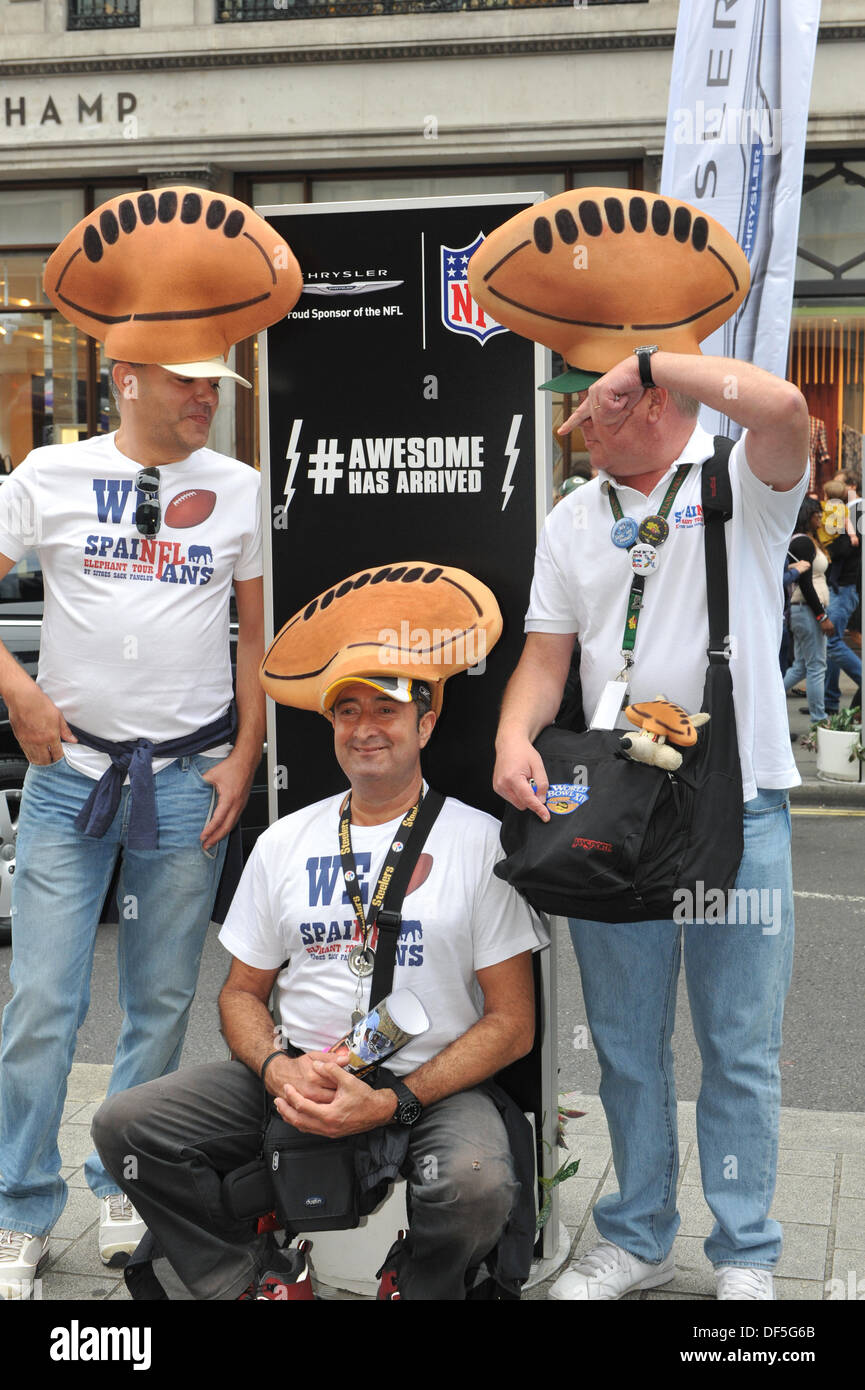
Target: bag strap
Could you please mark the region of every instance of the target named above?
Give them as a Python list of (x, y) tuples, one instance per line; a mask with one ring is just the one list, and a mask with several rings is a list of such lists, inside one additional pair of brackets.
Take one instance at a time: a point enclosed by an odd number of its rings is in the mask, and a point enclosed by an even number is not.
[(727, 555), (724, 525), (733, 515), (732, 488), (729, 473), (729, 456), (734, 442), (723, 435), (714, 438), (715, 451), (712, 458), (703, 464), (701, 482), (709, 632), (708, 660), (710, 665), (728, 663), (731, 655), (729, 643), (729, 604)]
[(428, 787), (402, 855), (390, 881), (383, 903), (376, 916), (375, 923), (378, 930), (378, 940), (369, 998), (372, 1007), (383, 999), (391, 992), (396, 956), (396, 946), (402, 922), (401, 909), (410, 879), (429, 833), (444, 803), (444, 795)]

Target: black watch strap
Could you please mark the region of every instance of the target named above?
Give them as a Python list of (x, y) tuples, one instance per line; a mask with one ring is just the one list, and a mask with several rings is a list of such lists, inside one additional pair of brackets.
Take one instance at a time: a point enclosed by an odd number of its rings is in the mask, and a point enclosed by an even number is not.
[(422, 1107), (420, 1102), (407, 1085), (395, 1077), (390, 1084), (397, 1097), (397, 1107), (392, 1121), (403, 1127), (409, 1127), (415, 1124), (422, 1114)]
[(657, 345), (646, 345), (634, 349), (635, 355), (637, 356), (641, 383), (646, 388), (653, 388), (656, 384), (653, 379), (651, 367), (651, 358), (658, 349)]

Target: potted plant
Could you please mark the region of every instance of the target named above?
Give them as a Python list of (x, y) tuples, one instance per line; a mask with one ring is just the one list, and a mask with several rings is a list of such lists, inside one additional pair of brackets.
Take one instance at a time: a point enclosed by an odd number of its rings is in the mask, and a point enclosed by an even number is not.
[(817, 776), (828, 780), (859, 781), (860, 767), (865, 751), (860, 741), (860, 730), (861, 714), (858, 708), (841, 710), (828, 716), (825, 722), (811, 728), (816, 731), (817, 765)]

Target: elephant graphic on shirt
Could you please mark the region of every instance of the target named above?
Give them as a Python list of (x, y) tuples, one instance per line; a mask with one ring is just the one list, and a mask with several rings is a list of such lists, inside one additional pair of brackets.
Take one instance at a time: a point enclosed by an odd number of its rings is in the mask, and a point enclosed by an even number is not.
[(188, 550), (188, 561), (190, 564), (195, 563), (212, 563), (212, 549), (208, 546), (189, 545)]

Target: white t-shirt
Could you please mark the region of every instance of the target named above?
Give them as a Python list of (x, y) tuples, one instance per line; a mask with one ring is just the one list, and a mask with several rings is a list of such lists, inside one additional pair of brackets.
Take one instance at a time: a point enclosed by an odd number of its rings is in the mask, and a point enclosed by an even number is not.
[[(291, 1043), (304, 1050), (326, 1050), (350, 1029), (358, 980), (347, 965), (349, 951), (360, 941), (343, 878), (337, 839), (342, 793), (284, 817), (261, 835), (246, 866), (219, 939), (240, 962), (267, 971), (289, 962), (278, 978), (276, 996), (279, 1018)], [(483, 1015), (483, 997), (474, 972), (549, 943), (543, 927), (517, 892), (492, 874), (493, 864), (502, 857), (497, 820), (449, 797), (432, 827), (404, 898), (393, 988), (410, 988), (424, 1004), (431, 1028), (397, 1053), (385, 1064), (397, 1074), (407, 1074), (465, 1032)], [(402, 815), (385, 825), (351, 827), (352, 846), (365, 910), (374, 891), (388, 849), (402, 820)], [(364, 1011), (379, 1000), (370, 1001), (371, 976), (365, 977), (359, 1004)], [(370, 943), (375, 949), (375, 928)]]
[[(783, 616), (782, 578), (787, 547), (807, 483), (807, 459), (802, 481), (788, 492), (776, 492), (757, 478), (746, 463), (743, 435), (729, 455), (734, 517), (727, 527), (728, 571), (734, 701), (745, 801), (755, 796), (757, 788), (788, 788), (801, 782), (791, 751), (786, 708), (778, 656)], [(590, 719), (606, 682), (617, 677), (623, 665), (621, 649), (632, 571), (627, 550), (615, 547), (610, 535), (614, 520), (606, 487), (612, 480), (603, 472), (559, 503), (548, 516), (538, 544), (530, 601), (525, 623), (527, 632), (578, 633), (580, 640), (584, 711)], [(676, 496), (668, 519), (671, 532), (660, 550), (659, 569), (646, 577), (630, 679), (630, 702), (650, 700), (662, 694), (692, 712), (700, 709), (707, 662), (708, 634), (700, 467), (692, 469)], [(624, 514), (638, 521), (657, 512), (678, 463), (701, 463), (713, 456), (713, 438), (698, 424), (682, 452), (648, 497), (627, 485), (614, 484)], [(632, 727), (622, 715), (620, 727)]]
[[(205, 448), (160, 469), (161, 528), (154, 538), (141, 537), (135, 526), (137, 463), (116, 449), (113, 434), (78, 443), (34, 449), (0, 489), (0, 552), (17, 561), (30, 547), (38, 551), (44, 575), (45, 596), (38, 683), (68, 721), (93, 734), (115, 741), (145, 737), (158, 742), (186, 735), (223, 715), (232, 699), (229, 635), (229, 599), (232, 582), (262, 575), (259, 474), (239, 462)], [(110, 760), (82, 745), (63, 745), (69, 764), (92, 776), (100, 776)], [(174, 498), (195, 491), (186, 508), (169, 509)], [(156, 759), (155, 771), (169, 760)]]

